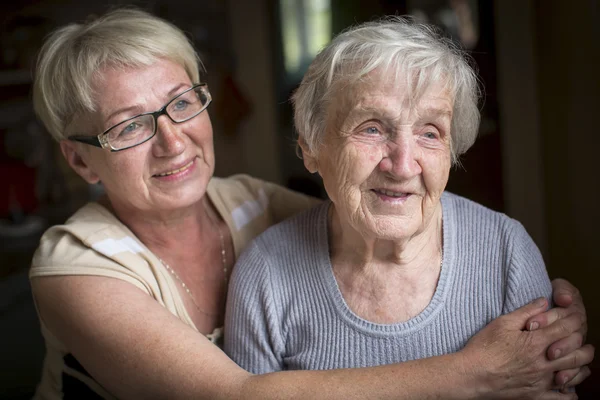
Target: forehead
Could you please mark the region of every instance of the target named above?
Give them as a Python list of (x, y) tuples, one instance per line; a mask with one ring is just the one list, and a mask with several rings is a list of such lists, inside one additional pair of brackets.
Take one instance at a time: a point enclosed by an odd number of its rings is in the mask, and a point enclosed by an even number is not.
[(445, 80), (429, 82), (419, 87), (405, 77), (395, 77), (383, 74), (371, 74), (355, 84), (347, 86), (345, 90), (340, 91), (332, 103), (336, 110), (332, 113), (337, 125), (364, 115), (375, 115), (393, 119), (406, 119), (410, 114), (417, 115), (432, 114), (445, 116), (449, 121), (452, 117), (454, 99), (452, 93)]
[(171, 91), (175, 85), (181, 84), (191, 86), (191, 81), (184, 67), (172, 61), (164, 59), (160, 59), (150, 65), (132, 66), (118, 66), (108, 65), (101, 68), (93, 79), (93, 87), (97, 106), (102, 109), (122, 105), (117, 103), (133, 102), (154, 97), (163, 97)]
[(347, 94), (350, 98), (344, 102), (359, 104), (367, 104), (371, 103), (383, 105), (390, 103), (400, 103), (404, 106), (410, 105), (415, 106), (424, 101), (433, 101), (453, 104), (453, 98), (452, 91), (445, 77), (434, 79), (427, 77), (423, 79), (417, 74), (402, 74), (382, 73), (376, 70), (370, 73), (352, 85)]

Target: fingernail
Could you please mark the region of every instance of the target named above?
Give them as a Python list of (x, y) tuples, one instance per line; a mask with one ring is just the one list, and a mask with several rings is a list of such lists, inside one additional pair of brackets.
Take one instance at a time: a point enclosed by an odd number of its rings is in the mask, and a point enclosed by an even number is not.
[(531, 323), (530, 324), (529, 331), (533, 331), (539, 328), (539, 323), (537, 322), (533, 322)]
[[(554, 359), (556, 359), (560, 358), (561, 352), (561, 350), (560, 349), (556, 349), (554, 352)], [(562, 383), (566, 383), (566, 377), (563, 377), (564, 382)]]
[(545, 298), (541, 297), (542, 298), (535, 299), (533, 302), (535, 306), (541, 307), (545, 306), (546, 302)]

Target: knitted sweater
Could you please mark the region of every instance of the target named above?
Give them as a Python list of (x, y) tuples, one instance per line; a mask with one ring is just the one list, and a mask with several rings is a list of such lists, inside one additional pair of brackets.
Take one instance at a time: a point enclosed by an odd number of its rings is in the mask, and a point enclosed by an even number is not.
[(551, 285), (539, 250), (519, 222), (461, 197), (446, 192), (442, 197), (443, 223), (443, 261), (438, 283), (431, 301), (421, 313), (405, 322), (389, 324), (373, 323), (358, 316), (347, 306), (333, 274), (329, 255), (327, 211), (330, 203), (326, 202), (270, 228), (252, 242), (238, 259), (230, 285), (225, 326), (225, 352), (242, 367), (253, 373), (265, 373), (279, 370), (318, 369), (375, 366), (451, 353), (461, 349), (470, 338), (494, 318), (514, 310), (540, 296), (551, 298)]

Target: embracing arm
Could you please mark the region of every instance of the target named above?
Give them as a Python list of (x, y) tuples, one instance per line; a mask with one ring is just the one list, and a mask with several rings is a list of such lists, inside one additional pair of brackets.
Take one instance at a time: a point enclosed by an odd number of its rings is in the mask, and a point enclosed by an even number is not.
[[(525, 328), (531, 331), (555, 323), (561, 319), (568, 318), (573, 318), (581, 320), (580, 328), (564, 338), (555, 342), (549, 346), (546, 353), (549, 360), (553, 360), (564, 356), (584, 346), (587, 333), (587, 316), (582, 296), (575, 286), (563, 279), (554, 279), (552, 282), (554, 307), (546, 312), (538, 314), (531, 318), (526, 323)], [(588, 365), (584, 365), (580, 368), (575, 368), (563, 370), (556, 373), (555, 382), (559, 387), (574, 386), (580, 383), (588, 377), (591, 373)], [(585, 345), (584, 349), (589, 355), (590, 363), (593, 358), (595, 349), (590, 345)]]
[[(553, 360), (582, 347), (587, 330), (586, 315), (581, 296), (577, 289), (565, 280), (557, 279), (550, 285), (542, 256), (534, 242), (521, 224), (517, 222), (514, 226), (513, 234), (514, 238), (511, 249), (511, 271), (508, 277), (508, 300), (506, 306), (509, 311), (537, 296), (549, 296), (552, 291), (553, 308), (530, 319), (523, 328), (533, 330), (540, 326), (547, 326), (559, 319), (568, 318), (581, 321), (579, 329), (548, 347), (546, 353), (548, 360)], [(558, 371), (555, 378), (556, 387), (574, 386), (584, 380), (591, 373), (586, 365), (580, 368)], [(584, 351), (590, 352), (593, 357), (593, 346), (587, 345)]]
[[(551, 343), (578, 328), (567, 318), (532, 332), (524, 332), (513, 327), (523, 325), (527, 319), (543, 309), (544, 305), (531, 304), (516, 312), (496, 320), (478, 335), (480, 339), (456, 354), (375, 368), (328, 371), (281, 372), (262, 375), (252, 375), (241, 369), (219, 349), (167, 311), (146, 294), (131, 284), (112, 278), (81, 276), (32, 278), (32, 286), (43, 322), (67, 347), (92, 376), (110, 392), (120, 399), (239, 399), (305, 399), (357, 399), (367, 397), (387, 399), (480, 398), (514, 398), (515, 393), (526, 395), (548, 384), (554, 370), (577, 366), (574, 360), (585, 365), (585, 356), (576, 352), (557, 360), (539, 360), (537, 356)], [(547, 393), (542, 399), (568, 399), (570, 395)], [(506, 351), (507, 346), (518, 350), (518, 359)], [(494, 392), (494, 397), (487, 397), (488, 392)], [(484, 357), (478, 350), (485, 348)]]

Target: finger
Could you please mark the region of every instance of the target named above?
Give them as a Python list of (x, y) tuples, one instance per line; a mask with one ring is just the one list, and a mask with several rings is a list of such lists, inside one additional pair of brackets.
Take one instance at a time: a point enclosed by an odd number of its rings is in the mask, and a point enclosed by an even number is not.
[(526, 324), (525, 328), (530, 331), (545, 327), (553, 323), (562, 318), (566, 317), (570, 312), (568, 308), (554, 307), (544, 312), (534, 316), (529, 319)]
[(530, 333), (535, 334), (539, 332), (542, 336), (542, 343), (546, 343), (548, 346), (553, 343), (561, 339), (566, 338), (581, 328), (583, 323), (581, 314), (576, 313), (565, 316), (554, 323), (544, 328), (538, 330)]
[(539, 314), (544, 311), (545, 311), (548, 305), (548, 301), (545, 298), (541, 297), (501, 317), (504, 321), (508, 321), (508, 328), (518, 329), (521, 330), (525, 325), (527, 321), (534, 316)]
[(558, 391), (549, 391), (544, 393), (538, 398), (541, 400), (577, 400), (578, 398), (576, 394), (577, 393), (562, 393)]
[(591, 374), (590, 370), (588, 366), (584, 366), (584, 367), (565, 370), (560, 371), (555, 374), (553, 385), (553, 389), (559, 390), (563, 390), (574, 387), (582, 382)]
[[(564, 384), (565, 388), (570, 388), (580, 384), (587, 378), (591, 375), (591, 370), (587, 365), (579, 369), (574, 369), (565, 371), (561, 371), (556, 375), (562, 374), (567, 376), (566, 384)], [(567, 371), (578, 371), (573, 376)]]
[(581, 347), (583, 343), (583, 338), (580, 332), (574, 332), (574, 333), (565, 338), (559, 340), (555, 342), (548, 347), (547, 354), (547, 359), (552, 360), (557, 359)]
[(572, 387), (573, 385), (569, 383), (573, 378), (579, 374), (582, 369), (587, 367), (583, 367), (581, 368), (576, 368), (565, 370), (560, 371), (555, 374), (553, 386), (554, 389), (563, 391), (564, 392), (567, 387)]
[(559, 278), (552, 280), (553, 296), (553, 300), (555, 304), (561, 307), (566, 307), (570, 306), (577, 296), (581, 297), (580, 296), (578, 291), (571, 283), (564, 279)]
[(571, 313), (578, 313), (583, 316), (583, 321), (582, 328), (580, 329), (583, 339), (583, 341), (585, 344), (588, 326), (587, 325), (587, 315), (585, 307), (583, 302), (583, 298), (580, 292), (575, 288), (567, 282), (565, 281), (571, 288), (569, 290), (566, 286), (557, 290), (557, 292), (562, 291), (569, 292), (571, 293), (565, 296), (571, 296), (572, 300), (571, 304), (566, 307), (567, 311)]
[(559, 371), (566, 370), (583, 367), (591, 363), (594, 357), (595, 350), (593, 345), (587, 344), (582, 347), (558, 359), (549, 362), (550, 370)]

